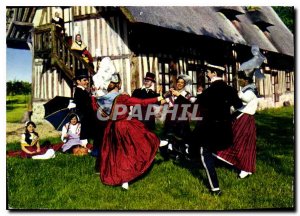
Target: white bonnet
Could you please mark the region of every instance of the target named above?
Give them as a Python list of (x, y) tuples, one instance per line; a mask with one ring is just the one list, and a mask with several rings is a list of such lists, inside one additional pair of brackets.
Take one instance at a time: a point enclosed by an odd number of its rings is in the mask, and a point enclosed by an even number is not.
[(100, 89), (97, 92), (98, 96), (103, 95), (107, 93), (107, 88), (111, 81), (112, 82), (116, 82), (116, 83), (120, 81), (118, 75), (114, 66), (110, 58), (108, 57), (106, 57), (102, 59), (100, 63), (100, 66), (96, 74), (92, 77), (96, 89)]
[(258, 78), (264, 78), (264, 76), (259, 69), (261, 65), (266, 59), (266, 58), (260, 51), (258, 46), (256, 45), (252, 45), (251, 50), (253, 57), (249, 60), (245, 62), (242, 63), (239, 69), (239, 71), (244, 71), (246, 75), (246, 76), (251, 77), (254, 75), (255, 76)]
[(191, 92), (191, 89), (192, 79), (189, 75), (185, 74), (181, 74), (176, 78), (178, 79), (180, 78), (184, 80), (185, 82), (185, 88), (184, 86), (185, 91), (190, 92)]

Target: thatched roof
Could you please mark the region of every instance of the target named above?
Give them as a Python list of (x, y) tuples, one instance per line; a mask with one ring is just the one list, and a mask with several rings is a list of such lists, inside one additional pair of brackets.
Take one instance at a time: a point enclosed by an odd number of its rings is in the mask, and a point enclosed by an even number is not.
[[(120, 7), (125, 16), (133, 23), (143, 23), (161, 27), (214, 38), (234, 43), (246, 45), (250, 46), (254, 44), (258, 45), (261, 49), (284, 54), (294, 56), (294, 46), (293, 35), (283, 23), (275, 12), (271, 7), (260, 7), (253, 11), (247, 11), (247, 8), (243, 7), (181, 7), (177, 6), (161, 7)], [(232, 21), (233, 16), (237, 18), (236, 21)]]
[[(160, 27), (212, 38), (238, 44), (250, 46), (256, 44), (262, 49), (291, 56), (294, 56), (294, 36), (288, 28), (284, 24), (272, 8), (273, 7), (257, 7), (251, 10), (247, 7), (232, 6), (200, 7), (183, 7), (179, 6), (159, 7), (148, 6), (144, 7), (132, 7), (120, 7), (122, 12), (128, 19), (131, 23), (144, 23)], [(30, 29), (33, 27), (32, 20), (35, 13), (36, 7), (7, 7), (7, 17), (6, 36), (7, 46), (28, 49), (27, 40), (30, 34)]]
[(232, 21), (233, 20), (238, 20), (237, 15), (244, 14), (245, 14), (245, 12), (243, 8), (242, 7), (234, 6), (230, 7), (226, 6), (227, 7), (222, 6), (219, 6), (215, 7), (215, 9), (217, 12), (220, 12), (224, 14), (228, 19)]
[(278, 51), (274, 46), (271, 41), (267, 38), (263, 31), (256, 25), (253, 24), (250, 17), (243, 15), (239, 15), (237, 16), (240, 21), (238, 24), (239, 30), (243, 37), (247, 42), (248, 45), (254, 45), (254, 44), (258, 45), (261, 49), (267, 50), (275, 52), (279, 52)]
[(129, 11), (135, 22), (151, 24), (157, 26), (178, 30), (194, 34), (208, 36), (227, 41), (231, 41), (235, 43), (239, 43), (246, 44), (246, 42), (236, 29), (232, 27), (230, 21), (225, 18), (221, 13), (216, 12), (213, 7), (184, 7), (171, 6), (167, 7), (125, 7)]
[(225, 10), (231, 11), (232, 13), (239, 14), (244, 14), (245, 12), (245, 11), (242, 7), (238, 6), (217, 6), (215, 7), (216, 11)]
[(270, 32), (270, 37), (272, 42), (278, 51), (279, 52), (287, 55), (294, 56), (294, 36), (290, 30), (289, 30), (276, 13), (271, 7), (261, 7), (261, 9), (262, 13), (266, 15), (274, 26), (272, 26), (268, 27), (268, 31)]

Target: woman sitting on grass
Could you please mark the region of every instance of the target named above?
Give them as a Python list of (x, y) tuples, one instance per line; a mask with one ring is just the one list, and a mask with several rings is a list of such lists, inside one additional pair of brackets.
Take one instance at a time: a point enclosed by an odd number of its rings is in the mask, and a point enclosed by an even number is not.
[(80, 138), (81, 125), (79, 122), (79, 117), (74, 113), (75, 114), (71, 114), (69, 118), (70, 121), (66, 124), (64, 126), (62, 130), (62, 133), (61, 138), (64, 143), (62, 146), (62, 152), (69, 152), (75, 147), (82, 144)]
[(41, 152), (39, 140), (39, 136), (37, 132), (35, 132), (35, 130), (36, 126), (34, 122), (30, 121), (25, 123), (25, 134), (24, 132), (21, 136), (21, 147), (22, 151), (26, 154), (27, 157), (37, 154)]
[(41, 148), (40, 146), (38, 133), (36, 132), (35, 131), (36, 126), (34, 122), (30, 121), (25, 123), (25, 131), (26, 132), (21, 135), (21, 147), (22, 151), (20, 155), (20, 156), (24, 158), (43, 159), (53, 158), (55, 155), (55, 153), (53, 149)]

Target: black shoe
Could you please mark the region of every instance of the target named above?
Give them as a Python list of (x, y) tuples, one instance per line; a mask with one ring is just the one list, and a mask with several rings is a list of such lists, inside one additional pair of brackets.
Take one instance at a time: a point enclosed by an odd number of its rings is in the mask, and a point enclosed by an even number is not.
[(217, 190), (215, 191), (211, 191), (211, 195), (216, 196), (221, 196), (222, 194), (221, 190)]
[(165, 161), (169, 160), (169, 155), (168, 146), (167, 145), (165, 146), (159, 147), (159, 151), (161, 156), (162, 156)]

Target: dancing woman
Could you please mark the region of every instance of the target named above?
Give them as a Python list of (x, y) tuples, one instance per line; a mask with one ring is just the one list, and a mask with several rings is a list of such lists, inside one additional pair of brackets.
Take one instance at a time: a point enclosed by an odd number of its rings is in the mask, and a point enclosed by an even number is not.
[(257, 90), (253, 80), (252, 76), (247, 76), (244, 71), (239, 71), (238, 76), (238, 80), (239, 84), (242, 88), (240, 92), (239, 91), (239, 96), (243, 102), (243, 107), (239, 109), (236, 115), (236, 118), (233, 123), (233, 141), (234, 145), (227, 149), (217, 153), (219, 159), (224, 160), (228, 163), (235, 166), (236, 168), (240, 170), (239, 177), (244, 178), (250, 175), (255, 172), (256, 168), (256, 130), (254, 114), (255, 114), (258, 106)]
[(160, 144), (160, 141), (156, 135), (148, 130), (141, 121), (129, 117), (129, 107), (137, 105), (145, 106), (156, 103), (162, 100), (161, 96), (155, 98), (145, 99), (140, 99), (132, 97), (126, 94), (120, 94), (121, 82), (119, 74), (115, 73), (111, 75), (111, 77), (108, 86), (102, 86), (108, 93), (98, 98), (97, 100), (101, 110), (101, 114), (100, 119), (104, 116), (108, 118), (107, 126), (105, 130), (99, 158), (100, 162), (100, 179), (104, 184), (116, 186), (121, 184), (124, 189), (128, 189), (128, 183), (143, 174), (149, 168), (153, 161)]

